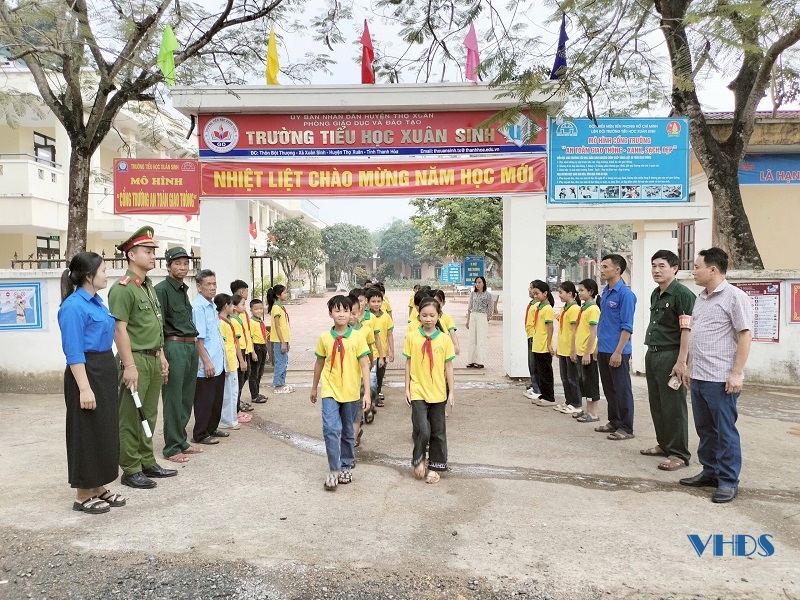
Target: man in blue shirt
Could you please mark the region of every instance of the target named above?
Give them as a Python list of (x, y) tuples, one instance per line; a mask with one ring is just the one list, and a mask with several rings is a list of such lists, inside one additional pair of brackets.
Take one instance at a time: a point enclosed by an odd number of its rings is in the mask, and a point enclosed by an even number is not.
[(195, 423), (193, 430), (194, 443), (205, 444), (218, 444), (217, 437), (228, 437), (229, 434), (218, 429), (221, 416), (224, 390), (224, 343), (220, 330), (218, 313), (213, 301), (217, 287), (215, 274), (212, 270), (205, 269), (198, 272), (196, 276), (198, 295), (192, 303), (193, 321), (198, 332), (197, 345), (200, 358), (194, 400)]
[(608, 402), (608, 424), (596, 427), (595, 431), (608, 433), (608, 440), (625, 440), (634, 438), (633, 430), (634, 406), (629, 365), (631, 353), (631, 339), (636, 299), (634, 294), (624, 283), (621, 277), (627, 266), (626, 260), (618, 254), (610, 254), (603, 257), (600, 266), (600, 272), (607, 284), (600, 301), (601, 312), (597, 330), (598, 346), (598, 362), (599, 372), (605, 396)]

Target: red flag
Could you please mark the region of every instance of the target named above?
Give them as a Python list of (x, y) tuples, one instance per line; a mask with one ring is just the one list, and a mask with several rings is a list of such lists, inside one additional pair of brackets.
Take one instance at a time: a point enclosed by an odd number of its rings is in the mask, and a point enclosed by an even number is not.
[(191, 220), (192, 216), (193, 215), (185, 215), (185, 218), (188, 223)]
[(249, 226), (249, 232), (252, 238), (256, 239), (258, 235), (257, 227), (255, 221), (251, 221), (250, 225)]
[(366, 19), (364, 20), (364, 29), (361, 40), (362, 46), (362, 59), (361, 70), (362, 84), (375, 84), (375, 77), (372, 65), (374, 58), (374, 51)]
[(475, 70), (478, 66), (480, 62), (477, 38), (473, 22), (472, 24), (471, 22), (469, 31), (463, 43), (467, 50), (465, 75), (466, 79), (470, 80), (476, 83), (478, 79)]

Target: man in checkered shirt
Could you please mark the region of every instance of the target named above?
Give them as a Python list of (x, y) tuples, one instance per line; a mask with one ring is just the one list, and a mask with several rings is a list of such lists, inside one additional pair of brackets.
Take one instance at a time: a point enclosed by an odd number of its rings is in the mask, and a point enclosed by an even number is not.
[(693, 273), (696, 284), (704, 288), (700, 293), (695, 304), (691, 323), (690, 346), (690, 377), (684, 374), (684, 382), (690, 385), (692, 406), (696, 430), (699, 437), (698, 458), (704, 470), (694, 477), (681, 479), (680, 484), (695, 487), (717, 487), (711, 499), (716, 503), (730, 502), (736, 497), (741, 467), (741, 454), (740, 437), (735, 425), (737, 418), (737, 400), (742, 389), (744, 367), (749, 354), (752, 336), (753, 312), (748, 295), (726, 281), (728, 255), (721, 248), (711, 248), (698, 252)]

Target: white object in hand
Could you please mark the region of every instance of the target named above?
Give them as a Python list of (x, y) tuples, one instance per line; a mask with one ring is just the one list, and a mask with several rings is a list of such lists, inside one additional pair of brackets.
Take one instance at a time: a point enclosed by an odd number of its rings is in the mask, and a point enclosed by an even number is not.
[(145, 434), (147, 438), (152, 438), (152, 433), (148, 422), (144, 416), (142, 409), (142, 405), (138, 391), (132, 389), (132, 395), (135, 405), (137, 408)]

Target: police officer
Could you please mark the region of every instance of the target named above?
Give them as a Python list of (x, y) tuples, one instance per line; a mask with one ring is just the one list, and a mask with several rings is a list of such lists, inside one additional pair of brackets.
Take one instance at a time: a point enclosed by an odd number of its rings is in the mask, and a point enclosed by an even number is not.
[(148, 489), (157, 486), (151, 477), (169, 477), (177, 475), (177, 470), (162, 469), (155, 461), (151, 438), (147, 437), (132, 395), (132, 390), (138, 391), (144, 416), (149, 424), (150, 431), (154, 431), (158, 410), (158, 400), (162, 382), (167, 382), (168, 364), (163, 352), (163, 334), (161, 309), (155, 291), (147, 273), (155, 267), (155, 250), (158, 246), (153, 239), (153, 228), (143, 227), (118, 246), (128, 262), (128, 269), (125, 275), (109, 289), (109, 309), (116, 320), (115, 341), (119, 353), (120, 385), (120, 407), (119, 411), (121, 484), (136, 488)]
[(692, 314), (695, 301), (694, 293), (675, 279), (679, 264), (678, 255), (668, 250), (659, 250), (651, 257), (651, 274), (657, 286), (651, 294), (650, 321), (645, 336), (645, 342), (649, 348), (644, 359), (650, 408), (657, 440), (657, 446), (639, 451), (644, 455), (666, 457), (658, 465), (659, 469), (673, 471), (687, 466), (691, 456), (688, 447), (688, 413), (685, 388), (681, 381), (686, 372)]
[(184, 463), (190, 459), (187, 455), (203, 452), (201, 448), (190, 445), (187, 440), (186, 427), (191, 416), (197, 379), (196, 374), (198, 366), (197, 330), (192, 319), (192, 306), (187, 293), (188, 287), (184, 281), (190, 267), (190, 256), (183, 247), (167, 249), (165, 256), (168, 275), (165, 280), (154, 286), (163, 315), (164, 343), (164, 353), (169, 366), (169, 378), (162, 388), (164, 431), (164, 457), (173, 462)]

